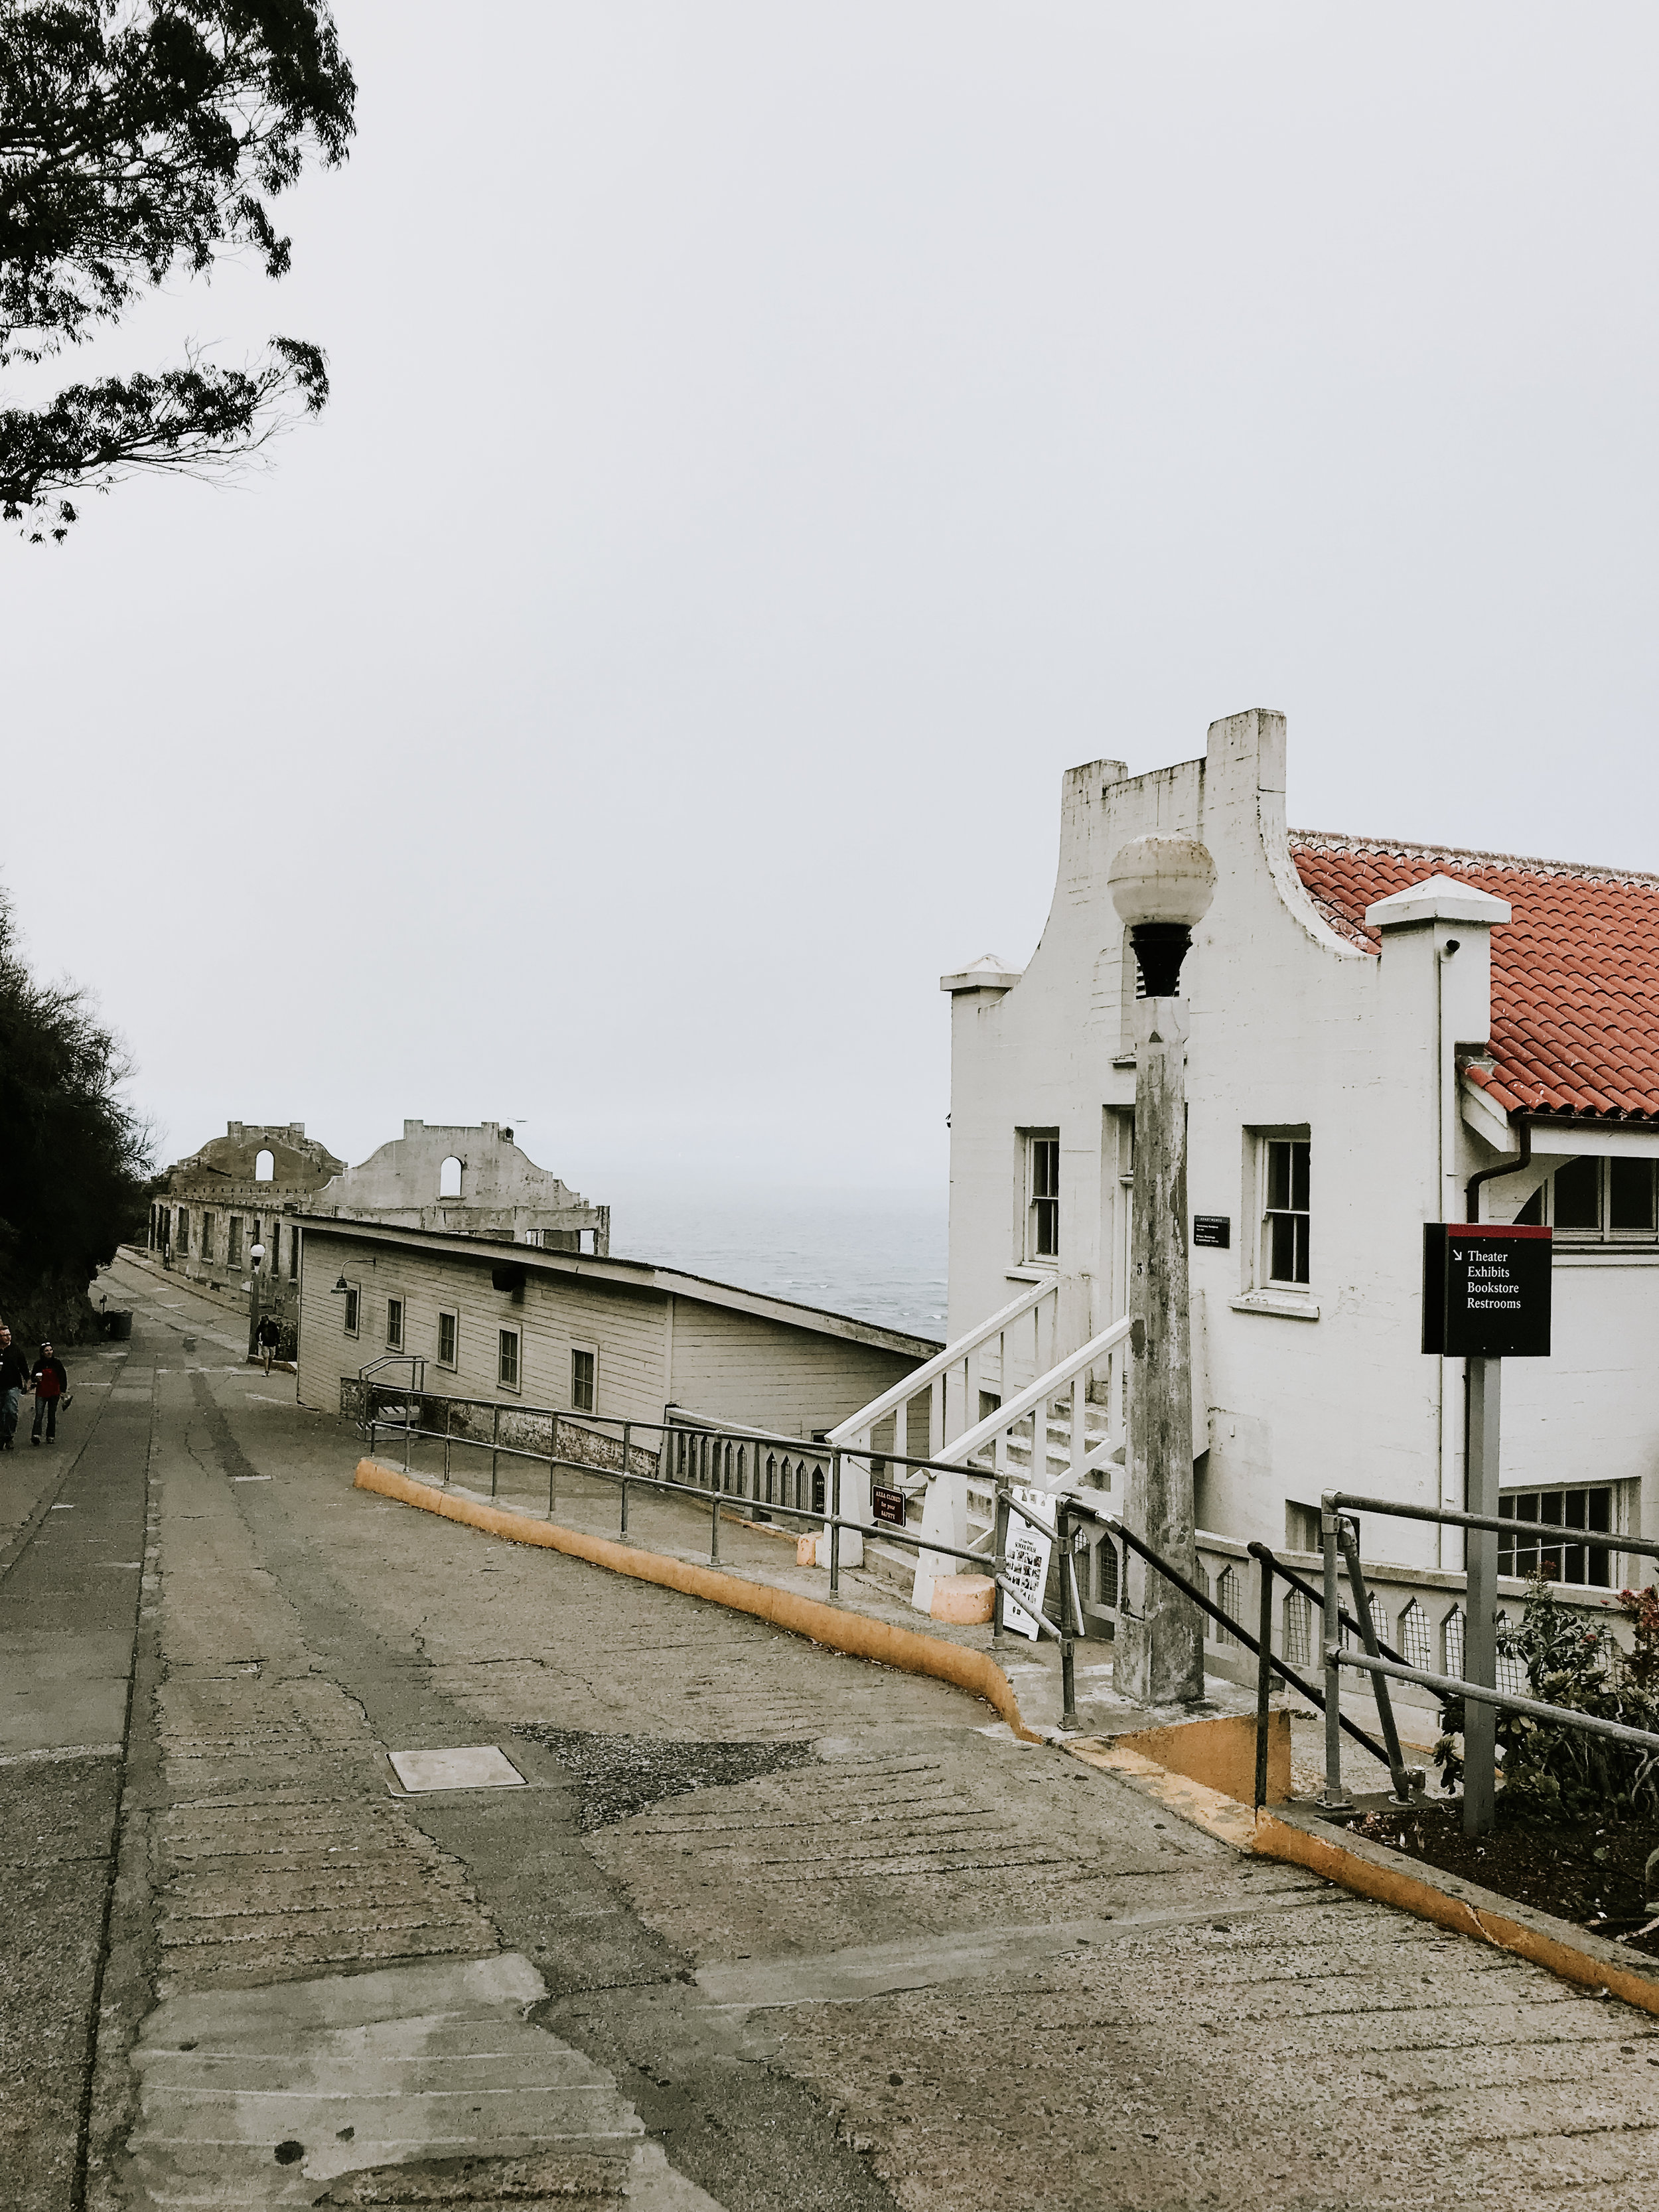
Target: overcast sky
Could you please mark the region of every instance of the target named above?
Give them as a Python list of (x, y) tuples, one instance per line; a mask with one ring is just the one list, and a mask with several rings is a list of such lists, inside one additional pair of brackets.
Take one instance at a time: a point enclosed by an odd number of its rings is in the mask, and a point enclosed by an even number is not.
[(237, 489), (135, 483), (97, 501), (61, 550), (0, 541), (8, 720), (1, 866), (38, 969), (86, 981), (131, 1044), (167, 1159), (237, 1119), (297, 1120), (354, 1161), (415, 1116), (514, 1121), (532, 1155), (600, 1200), (650, 1177), (707, 1185), (939, 1186), (945, 1176), (948, 1012), (937, 977), (988, 949), (1024, 963), (1050, 899), (1062, 769), (1103, 754), (1140, 769), (1199, 753), (1212, 718), (1261, 704), (1290, 715), (1291, 821), (1659, 868), (1655, 789), (1657, 17), (1651, 8), (1010, 3), (342, 1), (362, 124), (349, 165), (289, 198), (295, 273), (278, 288), (240, 268), (175, 291), (72, 368), (161, 367), (191, 335), (234, 361), (276, 330), (315, 338), (331, 356), (334, 403)]

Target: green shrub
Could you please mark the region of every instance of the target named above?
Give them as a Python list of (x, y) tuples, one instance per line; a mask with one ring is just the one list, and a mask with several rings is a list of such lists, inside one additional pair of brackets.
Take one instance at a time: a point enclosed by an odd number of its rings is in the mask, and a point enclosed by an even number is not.
[[(1659, 1734), (1659, 1591), (1621, 1592), (1620, 1601), (1634, 1628), (1637, 1646), (1628, 1659), (1621, 1659), (1601, 1632), (1569, 1613), (1541, 1576), (1529, 1582), (1520, 1623), (1498, 1623), (1498, 1646), (1524, 1665), (1528, 1694), (1539, 1701)], [(1603, 1820), (1659, 1815), (1659, 1753), (1619, 1743), (1569, 1727), (1499, 1708), (1495, 1735), (1502, 1757), (1503, 1786), (1497, 1802), (1499, 1822)], [(1434, 1757), (1448, 1790), (1462, 1778), (1463, 1761), (1455, 1741), (1465, 1728), (1464, 1700), (1446, 1700)]]

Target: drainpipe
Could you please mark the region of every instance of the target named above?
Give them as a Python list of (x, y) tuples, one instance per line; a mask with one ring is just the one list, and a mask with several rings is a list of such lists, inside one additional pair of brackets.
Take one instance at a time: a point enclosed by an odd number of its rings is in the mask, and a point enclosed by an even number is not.
[(1516, 1155), (1500, 1160), (1468, 1178), (1466, 1192), (1466, 1220), (1471, 1224), (1479, 1219), (1479, 1188), (1485, 1182), (1504, 1176), (1528, 1166), (1531, 1160), (1530, 1124), (1522, 1117), (1519, 1136), (1520, 1150)]

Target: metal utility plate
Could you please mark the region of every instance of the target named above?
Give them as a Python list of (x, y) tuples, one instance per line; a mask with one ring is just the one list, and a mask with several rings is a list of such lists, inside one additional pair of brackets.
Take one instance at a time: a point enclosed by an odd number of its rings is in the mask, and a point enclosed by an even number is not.
[(410, 1794), (457, 1790), (526, 1786), (526, 1778), (496, 1746), (483, 1746), (433, 1750), (389, 1753), (390, 1764), (404, 1789)]

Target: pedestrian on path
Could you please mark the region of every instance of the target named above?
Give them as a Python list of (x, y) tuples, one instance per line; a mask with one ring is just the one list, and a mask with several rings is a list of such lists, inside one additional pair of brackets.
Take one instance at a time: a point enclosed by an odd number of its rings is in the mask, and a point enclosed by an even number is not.
[(270, 1374), (274, 1355), (280, 1341), (281, 1333), (280, 1327), (273, 1315), (267, 1313), (261, 1319), (257, 1332), (257, 1341), (262, 1355), (264, 1370), (266, 1375)]
[(30, 1384), (37, 1397), (32, 1431), (32, 1444), (40, 1445), (43, 1419), (46, 1425), (47, 1444), (54, 1443), (58, 1401), (67, 1389), (67, 1374), (62, 1363), (58, 1359), (49, 1341), (42, 1341), (40, 1355), (30, 1374)]
[(28, 1365), (21, 1350), (13, 1345), (10, 1330), (0, 1322), (0, 1450), (13, 1450), (19, 1419), (21, 1393), (28, 1382)]

